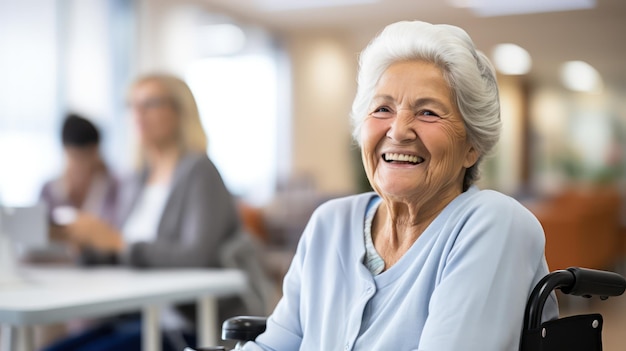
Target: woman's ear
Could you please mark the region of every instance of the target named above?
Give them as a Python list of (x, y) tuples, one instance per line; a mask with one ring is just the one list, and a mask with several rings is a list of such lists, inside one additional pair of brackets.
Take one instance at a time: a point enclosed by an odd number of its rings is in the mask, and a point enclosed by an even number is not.
[(469, 168), (473, 166), (477, 161), (480, 155), (478, 151), (472, 146), (469, 146), (469, 148), (466, 153), (465, 158), (463, 165), (465, 168)]

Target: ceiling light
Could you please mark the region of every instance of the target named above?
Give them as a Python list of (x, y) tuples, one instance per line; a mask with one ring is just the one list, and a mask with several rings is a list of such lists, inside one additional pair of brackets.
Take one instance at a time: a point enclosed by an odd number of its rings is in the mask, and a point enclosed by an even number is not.
[(231, 55), (239, 52), (244, 48), (246, 41), (246, 37), (244, 31), (239, 27), (233, 24), (214, 24), (202, 26), (198, 29), (198, 41), (200, 54), (203, 56), (208, 56)]
[(319, 8), (326, 8), (369, 4), (378, 2), (380, 0), (300, 0), (296, 1), (292, 0), (256, 0), (255, 3), (261, 9), (268, 12), (277, 11), (275, 12), (290, 10), (297, 10)]
[(463, 8), (471, 8), (477, 6), (477, 1), (469, 0), (448, 0), (448, 2), (452, 7)]
[(522, 14), (576, 10), (583, 9), (587, 9), (595, 7), (596, 0), (510, 0), (506, 1), (500, 0), (447, 0), (451, 6), (462, 8), (469, 8), (478, 16), (498, 16)]
[(561, 67), (560, 74), (563, 85), (570, 90), (581, 92), (589, 92), (598, 93), (602, 91), (603, 87), (602, 78), (595, 68), (589, 64), (583, 61), (567, 61)]
[(504, 44), (500, 44), (495, 47), (492, 53), (492, 59), (497, 70), (501, 73), (507, 75), (522, 75), (526, 74), (530, 71), (532, 64), (531, 56), (525, 49), (515, 44), (506, 43)]

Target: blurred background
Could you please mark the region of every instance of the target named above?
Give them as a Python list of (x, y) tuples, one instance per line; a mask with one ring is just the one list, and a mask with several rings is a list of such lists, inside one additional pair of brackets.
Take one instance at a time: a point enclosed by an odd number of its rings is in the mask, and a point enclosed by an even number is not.
[(357, 55), (374, 35), (390, 22), (415, 19), (458, 25), (470, 34), (478, 47), (497, 64), (501, 91), (503, 134), (495, 154), (484, 164), (480, 187), (496, 189), (519, 199), (538, 216), (546, 231), (548, 260), (552, 270), (572, 265), (614, 269), (620, 266), (625, 252), (626, 90), (626, 2), (618, 0), (445, 0), (27, 0), (0, 0), (0, 204), (12, 206), (30, 205), (36, 201), (42, 184), (62, 169), (62, 148), (57, 134), (66, 111), (74, 111), (90, 117), (104, 133), (102, 147), (106, 160), (120, 175), (132, 168), (132, 147), (134, 134), (126, 108), (126, 93), (130, 82), (141, 73), (160, 71), (177, 74), (189, 84), (197, 100), (209, 141), (208, 151), (232, 193), (240, 199), (240, 208), (248, 226), (269, 245), (288, 253), (293, 248), (313, 208), (326, 199), (368, 190), (357, 147), (352, 143), (348, 116), (356, 88)]

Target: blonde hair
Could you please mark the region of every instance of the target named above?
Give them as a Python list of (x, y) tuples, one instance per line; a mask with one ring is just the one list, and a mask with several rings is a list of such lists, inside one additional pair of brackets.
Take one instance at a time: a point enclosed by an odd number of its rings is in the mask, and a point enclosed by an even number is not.
[[(201, 122), (198, 108), (192, 92), (186, 83), (181, 79), (171, 75), (160, 73), (154, 73), (141, 76), (134, 81), (129, 90), (129, 93), (138, 86), (147, 82), (156, 82), (164, 87), (172, 104), (180, 119), (179, 130), (179, 144), (184, 151), (189, 151), (206, 153), (207, 147), (207, 138)], [(140, 158), (143, 153), (142, 149), (139, 145), (139, 152)]]

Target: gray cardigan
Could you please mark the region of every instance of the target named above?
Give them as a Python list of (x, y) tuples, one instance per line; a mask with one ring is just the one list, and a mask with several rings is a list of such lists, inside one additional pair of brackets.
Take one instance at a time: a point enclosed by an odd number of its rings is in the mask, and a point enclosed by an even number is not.
[[(187, 153), (180, 160), (175, 170), (169, 196), (166, 202), (158, 228), (156, 239), (150, 242), (140, 242), (132, 244), (123, 254), (116, 258), (106, 254), (88, 250), (83, 251), (83, 260), (87, 265), (117, 261), (130, 266), (147, 268), (170, 267), (217, 267), (241, 269), (247, 274), (249, 289), (238, 297), (220, 298), (219, 311), (221, 320), (237, 315), (246, 314), (265, 314), (272, 295), (272, 284), (261, 267), (260, 248), (246, 232), (242, 231), (234, 200), (226, 188), (216, 168), (205, 154)], [(119, 197), (119, 228), (126, 221), (144, 188), (148, 172), (145, 170), (128, 181), (124, 182)], [(193, 319), (195, 309), (187, 307), (183, 309), (184, 314)]]
[[(134, 243), (120, 258), (121, 262), (136, 267), (220, 267), (220, 248), (239, 231), (240, 223), (234, 200), (226, 188), (216, 168), (204, 153), (186, 153), (180, 160), (174, 172), (170, 193), (163, 211), (155, 241)], [(119, 228), (126, 221), (144, 188), (148, 172), (146, 170), (124, 184), (120, 195), (119, 212)]]

